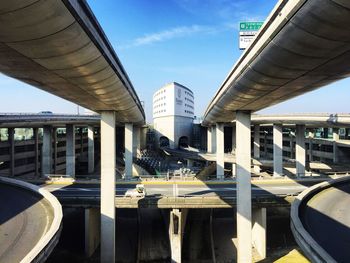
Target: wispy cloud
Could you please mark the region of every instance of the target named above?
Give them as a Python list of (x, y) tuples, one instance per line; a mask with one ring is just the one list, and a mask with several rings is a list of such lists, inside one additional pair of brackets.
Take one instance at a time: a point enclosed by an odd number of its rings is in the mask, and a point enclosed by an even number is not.
[(132, 41), (129, 44), (120, 46), (119, 48), (123, 49), (140, 46), (149, 45), (157, 42), (161, 42), (169, 40), (176, 38), (180, 38), (192, 36), (199, 33), (204, 34), (213, 34), (219, 32), (224, 28), (211, 26), (195, 25), (190, 26), (184, 26), (176, 27), (161, 31), (144, 35), (144, 36), (137, 38)]

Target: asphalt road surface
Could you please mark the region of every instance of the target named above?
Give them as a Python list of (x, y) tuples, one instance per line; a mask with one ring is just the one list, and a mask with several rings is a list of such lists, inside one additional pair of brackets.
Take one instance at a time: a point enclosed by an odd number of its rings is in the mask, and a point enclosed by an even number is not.
[(53, 212), (44, 199), (40, 196), (34, 193), (24, 189), (4, 184), (0, 184), (0, 263), (7, 263), (20, 262), (38, 242), (47, 231), (53, 219)]
[(301, 207), (300, 216), (304, 227), (320, 246), (325, 250), (338, 262), (349, 262), (350, 258), (350, 215), (349, 211), (350, 205), (350, 183), (345, 184), (340, 184), (334, 187), (331, 187), (318, 193), (307, 202), (305, 206)]

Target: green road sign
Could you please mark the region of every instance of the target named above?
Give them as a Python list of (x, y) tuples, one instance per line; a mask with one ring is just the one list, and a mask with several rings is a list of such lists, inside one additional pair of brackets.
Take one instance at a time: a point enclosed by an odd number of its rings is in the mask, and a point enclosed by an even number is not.
[(243, 31), (257, 31), (259, 30), (263, 23), (264, 22), (240, 22), (240, 30)]

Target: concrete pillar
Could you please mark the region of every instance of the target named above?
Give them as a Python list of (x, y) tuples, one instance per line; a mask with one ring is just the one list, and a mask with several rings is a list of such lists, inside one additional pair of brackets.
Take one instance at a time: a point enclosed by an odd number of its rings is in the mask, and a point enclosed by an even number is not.
[(71, 124), (67, 125), (66, 126), (66, 174), (71, 176), (74, 177), (75, 175), (75, 126)]
[(339, 141), (339, 128), (333, 128), (333, 163), (338, 163), (339, 159), (339, 155), (337, 141)]
[(309, 162), (312, 162), (313, 160), (313, 139), (315, 135), (315, 132), (313, 128), (311, 131), (310, 129), (308, 133), (309, 149)]
[(291, 159), (295, 158), (295, 154), (294, 143), (294, 137), (291, 133), (289, 136), (290, 153), (290, 157)]
[(94, 127), (92, 126), (88, 126), (88, 172), (89, 174), (94, 172), (95, 166), (94, 164), (95, 160), (95, 156), (94, 151), (95, 153), (94, 146)]
[(323, 138), (328, 139), (328, 137), (329, 129), (327, 128), (323, 128)]
[[(253, 155), (255, 159), (260, 159), (260, 126), (258, 125), (254, 125), (254, 140)], [(254, 165), (254, 172), (256, 173), (260, 173), (260, 166), (258, 165)]]
[(8, 128), (8, 139), (10, 146), (10, 176), (13, 177), (15, 176), (15, 139), (14, 137), (15, 133), (15, 129), (13, 128)]
[(296, 159), (296, 174), (297, 176), (301, 176), (305, 175), (305, 165), (306, 161), (305, 160), (306, 156), (305, 147), (305, 125), (296, 125)]
[(95, 251), (100, 243), (101, 229), (101, 223), (100, 212), (98, 208), (89, 208), (85, 209), (85, 256), (90, 258)]
[(266, 258), (266, 208), (254, 208), (252, 212), (252, 244), (254, 248), (255, 248), (259, 255), (261, 260)]
[(101, 114), (101, 206), (101, 262), (106, 263), (115, 262), (115, 182), (116, 150), (116, 143), (115, 130), (116, 119), (114, 111), (102, 111)]
[(211, 126), (211, 140), (212, 138), (211, 147), (211, 153), (216, 153), (216, 148), (217, 150), (216, 145), (217, 147), (216, 138), (217, 140), (216, 131), (216, 126)]
[(54, 152), (53, 157), (53, 165), (54, 163), (53, 168), (54, 174), (57, 174), (57, 140), (58, 142), (57, 137), (57, 128), (53, 128), (53, 154)]
[(247, 263), (252, 262), (252, 238), (251, 209), (251, 131), (250, 127), (251, 123), (251, 116), (250, 112), (240, 111), (236, 111), (236, 132), (237, 144), (236, 153), (237, 175), (237, 236), (238, 240), (237, 253), (237, 262), (242, 263)]
[(82, 157), (84, 150), (83, 134), (83, 127), (80, 127), (79, 131), (80, 139), (80, 157)]
[(283, 142), (282, 125), (277, 124), (273, 124), (273, 158), (274, 172), (274, 176), (282, 176), (283, 174)]
[(217, 179), (223, 179), (224, 177), (224, 125), (221, 123), (217, 123), (216, 126), (216, 145), (217, 143), (216, 150), (216, 171)]
[[(235, 154), (236, 152), (236, 126), (233, 126), (232, 129), (232, 154)], [(232, 175), (233, 177), (236, 176), (236, 163), (232, 163)]]
[(43, 128), (43, 139), (41, 159), (42, 159), (41, 164), (41, 171), (42, 175), (49, 174), (51, 174), (52, 166), (52, 127), (47, 125), (46, 124)]
[(267, 146), (267, 131), (264, 131), (264, 157), (266, 160), (268, 155)]
[(38, 177), (39, 175), (39, 143), (38, 128), (33, 128), (34, 145), (35, 161), (35, 177)]
[(132, 171), (133, 155), (133, 124), (129, 123), (126, 123), (125, 126), (125, 179), (131, 179), (132, 175)]
[(141, 135), (140, 137), (140, 132), (141, 128), (139, 127), (134, 126), (133, 129), (133, 157), (137, 157), (140, 152), (141, 152), (140, 145), (141, 147), (140, 139)]
[(212, 147), (212, 129), (211, 127), (207, 127), (207, 152), (210, 153), (211, 153)]
[(190, 159), (185, 160), (187, 161), (187, 168), (192, 168), (194, 163), (194, 161)]
[(181, 263), (182, 261), (181, 254), (182, 256), (182, 243), (183, 235), (185, 227), (188, 210), (189, 209), (172, 209), (170, 213), (169, 235), (171, 250), (171, 262), (177, 263)]

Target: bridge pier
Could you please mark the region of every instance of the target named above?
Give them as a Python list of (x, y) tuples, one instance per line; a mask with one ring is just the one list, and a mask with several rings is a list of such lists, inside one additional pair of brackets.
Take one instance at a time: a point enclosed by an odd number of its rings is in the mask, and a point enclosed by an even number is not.
[(207, 127), (207, 152), (210, 153), (212, 148), (212, 129), (211, 127)]
[(257, 251), (259, 255), (261, 260), (266, 258), (266, 208), (254, 208), (252, 211), (252, 244), (253, 246)]
[(100, 212), (98, 208), (87, 208), (89, 209), (85, 209), (85, 256), (90, 258), (95, 251), (100, 243), (101, 228), (100, 217)]
[(216, 153), (217, 147), (216, 149), (217, 144), (216, 139), (217, 139), (216, 132), (216, 126), (211, 126), (211, 147), (210, 152), (212, 153)]
[(66, 174), (71, 176), (74, 177), (75, 175), (75, 126), (71, 124), (67, 124), (66, 127)]
[(173, 263), (181, 263), (182, 261), (182, 245), (183, 235), (185, 227), (187, 215), (188, 213), (188, 209), (171, 209), (170, 214), (169, 235), (171, 250), (171, 259)]
[[(232, 129), (232, 154), (235, 154), (236, 150), (236, 126), (233, 126)], [(236, 164), (234, 161), (232, 164), (232, 176), (235, 177), (236, 175)]]
[(88, 173), (90, 174), (94, 172), (95, 168), (95, 163), (94, 165), (95, 160), (94, 139), (94, 127), (92, 126), (88, 126)]
[(52, 127), (48, 125), (44, 125), (43, 130), (43, 137), (42, 152), (41, 156), (42, 160), (41, 163), (41, 172), (43, 176), (46, 174), (51, 174), (52, 168)]
[(237, 237), (238, 241), (237, 252), (237, 262), (242, 263), (247, 263), (252, 262), (252, 224), (251, 220), (252, 216), (251, 203), (251, 113), (248, 111), (236, 111), (236, 138), (237, 146), (236, 151), (237, 179)]
[(101, 114), (101, 206), (101, 262), (104, 263), (115, 262), (115, 190), (115, 183), (116, 151), (116, 132), (115, 134), (116, 117), (114, 111), (102, 111)]
[(57, 161), (58, 163), (57, 156), (58, 158), (57, 154), (58, 150), (57, 144), (58, 140), (57, 135), (57, 129), (55, 126), (52, 130), (53, 134), (53, 173), (56, 174), (58, 173), (57, 166), (58, 166)]
[(15, 129), (13, 128), (8, 128), (8, 140), (10, 144), (10, 149), (9, 147), (10, 153), (10, 176), (13, 177), (15, 176), (15, 139), (14, 137), (15, 133)]
[(278, 124), (273, 124), (273, 163), (274, 173), (274, 177), (278, 177), (283, 175), (283, 136), (282, 132), (283, 128), (282, 125)]
[(308, 151), (309, 149), (309, 162), (312, 162), (313, 160), (313, 139), (315, 135), (315, 130), (313, 129), (311, 130), (309, 130), (308, 135), (309, 147)]
[(216, 123), (216, 145), (217, 143), (216, 150), (216, 175), (217, 179), (223, 179), (224, 177), (224, 124), (222, 123)]
[(131, 179), (132, 177), (132, 173), (133, 153), (133, 124), (131, 123), (126, 123), (125, 126), (125, 179)]
[(339, 156), (337, 142), (339, 139), (339, 128), (333, 128), (333, 163), (337, 163), (339, 160)]
[(297, 177), (298, 177), (305, 174), (305, 161), (306, 156), (305, 149), (305, 125), (296, 125), (296, 147), (295, 151), (296, 167), (296, 173)]
[[(254, 125), (254, 140), (253, 155), (255, 159), (259, 159), (260, 157), (260, 126), (258, 125)], [(256, 173), (260, 173), (260, 166), (258, 165), (254, 165), (254, 172)]]
[(39, 173), (39, 143), (38, 128), (33, 128), (34, 144), (35, 160), (35, 177), (39, 177), (40, 176)]

